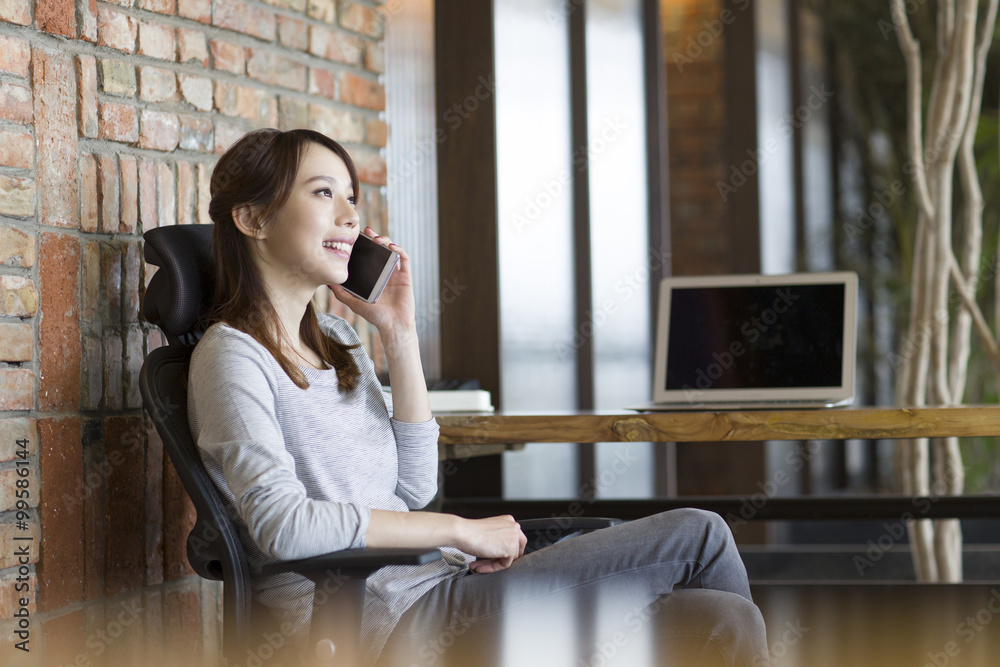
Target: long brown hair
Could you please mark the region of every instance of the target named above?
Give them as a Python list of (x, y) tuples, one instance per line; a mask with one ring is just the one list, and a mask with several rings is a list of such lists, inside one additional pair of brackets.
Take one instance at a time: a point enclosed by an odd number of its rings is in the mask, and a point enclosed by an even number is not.
[[(221, 321), (250, 335), (270, 352), (293, 382), (303, 390), (310, 386), (304, 374), (281, 350), (280, 322), (252, 256), (251, 241), (237, 227), (233, 218), (234, 207), (251, 206), (259, 213), (256, 223), (262, 228), (289, 198), (301, 160), (310, 142), (326, 147), (343, 159), (349, 172), (354, 193), (359, 193), (359, 182), (355, 166), (347, 151), (338, 143), (320, 133), (305, 128), (282, 132), (275, 129), (262, 129), (250, 132), (234, 144), (218, 161), (212, 175), (209, 214), (214, 223), (213, 248), (216, 267), (215, 305), (210, 317), (211, 322)], [(318, 354), (325, 363), (335, 369), (340, 390), (346, 392), (353, 389), (359, 377), (359, 369), (350, 351), (358, 347), (339, 343), (322, 333), (311, 301), (300, 323), (300, 334), (305, 343)]]

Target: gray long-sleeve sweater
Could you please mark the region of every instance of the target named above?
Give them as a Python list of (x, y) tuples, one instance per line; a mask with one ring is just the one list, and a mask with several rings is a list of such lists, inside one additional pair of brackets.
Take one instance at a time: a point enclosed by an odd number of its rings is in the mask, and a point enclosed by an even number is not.
[[(302, 369), (311, 385), (305, 391), (296, 386), (264, 347), (247, 334), (221, 323), (208, 328), (192, 355), (189, 377), (189, 421), (207, 470), (219, 490), (246, 549), (256, 598), (273, 612), (278, 620), (292, 623), (296, 639), (303, 639), (308, 631), (314, 585), (306, 578), (291, 573), (264, 577), (260, 568), (270, 561), (305, 558), (347, 548), (362, 547), (372, 508), (405, 512), (425, 506), (436, 492), (438, 424), (432, 419), (422, 423), (404, 423), (392, 418), (371, 361), (361, 346), (352, 352), (362, 374), (354, 391), (340, 393), (335, 370)], [(445, 578), (466, 571), (467, 557), (456, 549), (443, 549), (446, 560), (416, 567), (396, 566), (383, 568), (368, 578), (361, 637), (368, 662), (373, 662), (400, 616), (416, 599)], [(344, 319), (331, 315), (319, 315), (320, 326), (334, 339), (350, 345), (360, 342), (355, 331)]]

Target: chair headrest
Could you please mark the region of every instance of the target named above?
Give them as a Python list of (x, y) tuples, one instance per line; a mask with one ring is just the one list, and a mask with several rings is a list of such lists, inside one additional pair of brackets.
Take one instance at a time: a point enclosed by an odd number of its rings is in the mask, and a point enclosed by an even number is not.
[(201, 337), (202, 318), (213, 307), (214, 297), (215, 268), (212, 247), (213, 224), (188, 224), (155, 228), (144, 234), (144, 261), (159, 267), (146, 289), (142, 305), (142, 317), (163, 330), (170, 344), (191, 344)]

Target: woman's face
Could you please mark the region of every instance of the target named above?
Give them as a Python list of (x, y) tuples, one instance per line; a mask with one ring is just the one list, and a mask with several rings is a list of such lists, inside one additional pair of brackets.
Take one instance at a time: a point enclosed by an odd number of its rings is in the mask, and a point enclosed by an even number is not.
[(348, 262), (353, 245), (359, 234), (359, 217), (355, 208), (356, 198), (346, 164), (337, 154), (324, 146), (310, 142), (307, 146), (288, 199), (266, 226), (264, 242), (260, 247), (264, 261), (272, 268), (283, 272), (284, 282), (296, 283), (305, 282), (313, 286), (340, 284), (346, 280)]

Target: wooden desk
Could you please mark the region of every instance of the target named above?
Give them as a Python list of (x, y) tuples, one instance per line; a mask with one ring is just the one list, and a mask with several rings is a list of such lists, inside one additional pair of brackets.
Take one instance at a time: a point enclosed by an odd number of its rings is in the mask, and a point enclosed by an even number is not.
[[(512, 444), (556, 442), (684, 442), (869, 439), (907, 439), (927, 437), (1000, 436), (1000, 405), (922, 408), (868, 407), (812, 410), (774, 410), (719, 412), (662, 412), (656, 413), (580, 412), (470, 414), (439, 416), (440, 442), (452, 458), (469, 458), (481, 448)], [(754, 509), (753, 519), (898, 519), (908, 514), (914, 518), (975, 517), (1000, 517), (1000, 495), (911, 497), (878, 494), (840, 497), (773, 497)], [(751, 496), (640, 499), (579, 501), (583, 514), (619, 516), (625, 520), (676, 507), (698, 507), (737, 516)], [(567, 511), (567, 501), (502, 501), (458, 499), (446, 503), (448, 510), (469, 516), (485, 516), (497, 511), (529, 518)]]

